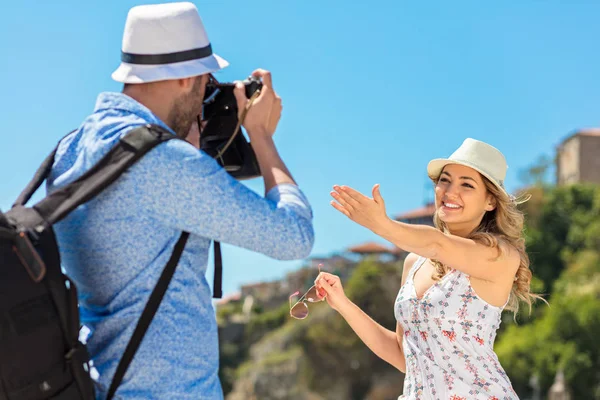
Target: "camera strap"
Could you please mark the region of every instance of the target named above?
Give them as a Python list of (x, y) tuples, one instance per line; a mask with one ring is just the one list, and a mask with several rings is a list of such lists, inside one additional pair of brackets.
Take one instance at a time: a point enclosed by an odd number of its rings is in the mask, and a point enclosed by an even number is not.
[(222, 298), (222, 273), (223, 269), (222, 262), (222, 258), (220, 242), (214, 240), (213, 244), (214, 250), (214, 267), (213, 290), (213, 298), (218, 298), (218, 299)]

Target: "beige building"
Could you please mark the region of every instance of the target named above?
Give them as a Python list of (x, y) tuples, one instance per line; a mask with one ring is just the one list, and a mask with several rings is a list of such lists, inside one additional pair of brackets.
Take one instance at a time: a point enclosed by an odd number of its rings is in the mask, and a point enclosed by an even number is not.
[(435, 204), (432, 202), (430, 202), (421, 207), (395, 216), (395, 220), (406, 223), (413, 224), (427, 225), (434, 226), (433, 220), (433, 216), (435, 213)]
[(352, 246), (347, 249), (347, 252), (358, 255), (360, 258), (369, 256), (378, 258), (379, 260), (384, 262), (389, 261), (393, 261), (397, 260), (402, 255), (402, 251), (398, 248), (394, 246), (387, 246), (379, 243), (373, 242), (367, 242)]
[(565, 139), (557, 148), (556, 169), (558, 185), (564, 185), (587, 182), (600, 184), (600, 128), (588, 129), (578, 131)]

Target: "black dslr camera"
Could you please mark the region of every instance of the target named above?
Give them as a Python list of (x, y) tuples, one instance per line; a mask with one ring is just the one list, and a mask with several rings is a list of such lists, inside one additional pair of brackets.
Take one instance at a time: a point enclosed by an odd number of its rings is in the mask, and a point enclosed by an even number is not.
[[(241, 126), (236, 130), (238, 123), (238, 108), (234, 93), (235, 83), (220, 83), (211, 75), (205, 91), (202, 114), (202, 120), (205, 124), (200, 136), (200, 148), (216, 160), (230, 175), (239, 180), (249, 179), (261, 176), (260, 169), (254, 152), (250, 144), (243, 135)], [(242, 82), (245, 87), (246, 97), (249, 98), (263, 86), (259, 78), (250, 77)]]

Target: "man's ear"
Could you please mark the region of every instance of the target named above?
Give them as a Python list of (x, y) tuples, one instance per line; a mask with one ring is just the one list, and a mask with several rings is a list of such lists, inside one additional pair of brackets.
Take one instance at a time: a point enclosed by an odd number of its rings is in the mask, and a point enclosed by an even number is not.
[(194, 84), (195, 78), (196, 77), (190, 77), (186, 78), (182, 78), (177, 80), (179, 87), (186, 92), (189, 92), (192, 88)]

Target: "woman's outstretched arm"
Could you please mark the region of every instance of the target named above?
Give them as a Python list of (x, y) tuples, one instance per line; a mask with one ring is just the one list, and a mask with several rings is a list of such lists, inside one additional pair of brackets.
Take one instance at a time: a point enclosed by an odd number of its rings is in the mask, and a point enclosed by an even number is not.
[(488, 246), (470, 239), (443, 233), (432, 226), (408, 224), (391, 220), (386, 213), (385, 204), (379, 189), (379, 185), (374, 185), (372, 199), (353, 189), (345, 186), (335, 186), (332, 195), (338, 202), (331, 202), (334, 207), (353, 221), (371, 230), (378, 235), (406, 251), (415, 253), (430, 259), (435, 259), (447, 266), (465, 273), (472, 277), (490, 282), (507, 283), (512, 283), (520, 262), (520, 255), (511, 245), (501, 245), (504, 252), (500, 257), (499, 248)]

